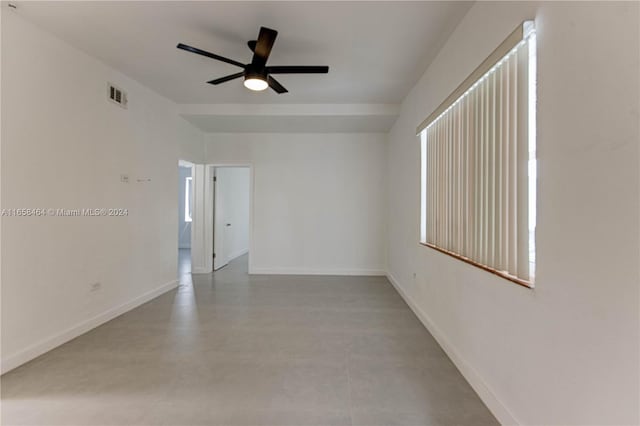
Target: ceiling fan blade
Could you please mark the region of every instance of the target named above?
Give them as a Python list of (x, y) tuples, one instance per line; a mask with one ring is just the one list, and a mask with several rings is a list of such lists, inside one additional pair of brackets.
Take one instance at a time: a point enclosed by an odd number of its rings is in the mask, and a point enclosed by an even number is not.
[(295, 74), (318, 73), (329, 73), (329, 66), (270, 66), (265, 68), (268, 74)]
[(247, 44), (251, 51), (254, 52), (256, 47), (257, 40), (251, 40), (247, 42)]
[(269, 86), (272, 89), (279, 94), (286, 93), (289, 91), (284, 87), (276, 80), (270, 76), (268, 76), (267, 79)]
[(252, 65), (260, 68), (264, 67), (270, 54), (272, 48), (278, 33), (274, 30), (265, 27), (261, 27), (257, 41), (254, 50), (254, 55), (252, 61)]
[(180, 43), (176, 47), (180, 49), (194, 53), (214, 59), (220, 61), (237, 66), (243, 68), (245, 67), (245, 65), (237, 61), (217, 55), (197, 48), (193, 47)]
[(241, 72), (234, 74), (223, 77), (213, 80), (206, 82), (210, 84), (216, 85), (235, 79), (239, 78), (244, 76), (244, 72)]

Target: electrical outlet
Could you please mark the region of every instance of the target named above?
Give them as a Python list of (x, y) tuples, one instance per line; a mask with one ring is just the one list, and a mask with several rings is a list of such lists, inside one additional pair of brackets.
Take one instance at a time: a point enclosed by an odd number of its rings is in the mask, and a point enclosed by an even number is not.
[(90, 285), (90, 292), (95, 292), (100, 290), (101, 288), (101, 283), (99, 282), (95, 282)]
[(120, 181), (123, 183), (129, 183), (129, 175), (127, 174), (121, 174), (120, 177)]

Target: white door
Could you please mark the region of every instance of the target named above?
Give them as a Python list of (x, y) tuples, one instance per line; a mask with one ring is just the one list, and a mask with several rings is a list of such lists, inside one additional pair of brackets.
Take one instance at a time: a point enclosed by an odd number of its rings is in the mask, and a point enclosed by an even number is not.
[(228, 264), (228, 256), (225, 249), (225, 237), (228, 229), (225, 213), (224, 203), (225, 197), (225, 183), (226, 177), (221, 168), (216, 168), (214, 174), (214, 233), (213, 237), (214, 241), (214, 248), (213, 269), (217, 270)]

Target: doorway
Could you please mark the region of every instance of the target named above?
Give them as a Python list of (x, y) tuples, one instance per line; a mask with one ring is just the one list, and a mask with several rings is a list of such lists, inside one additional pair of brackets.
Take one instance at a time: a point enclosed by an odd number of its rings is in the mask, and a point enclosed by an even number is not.
[(249, 167), (231, 166), (214, 166), (213, 171), (214, 180), (213, 201), (213, 270), (217, 271), (234, 261), (248, 263), (249, 240), (250, 220), (250, 188), (251, 172)]
[(178, 277), (181, 283), (188, 280), (190, 283), (191, 265), (191, 237), (192, 233), (191, 228), (192, 224), (193, 198), (193, 175), (192, 164), (180, 160), (178, 168), (178, 271)]

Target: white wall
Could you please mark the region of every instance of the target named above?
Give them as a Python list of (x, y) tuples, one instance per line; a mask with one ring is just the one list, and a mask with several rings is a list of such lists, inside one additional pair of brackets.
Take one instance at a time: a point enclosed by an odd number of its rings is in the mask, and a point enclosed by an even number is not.
[[(496, 415), (505, 423), (542, 424), (638, 424), (639, 378), (639, 208), (639, 56), (639, 3), (477, 3), (473, 6), (424, 75), (404, 101), (400, 117), (389, 135), (389, 271), (392, 279), (431, 328)], [(414, 129), (523, 19), (535, 18), (538, 31), (538, 148), (539, 162), (536, 290), (529, 290), (427, 248), (418, 246), (419, 143)]]
[[(2, 224), (2, 370), (7, 370), (174, 285), (177, 274), (177, 229), (178, 158), (202, 163), (203, 149), (202, 133), (177, 116), (175, 105), (132, 80), (26, 22), (12, 12), (2, 14), (2, 208), (129, 208), (127, 217), (4, 217)], [(129, 92), (129, 107), (125, 110), (106, 100), (107, 80)], [(90, 284), (101, 282), (100, 291), (90, 292)], [(120, 183), (120, 174), (129, 174), (129, 184)]]
[(191, 222), (185, 221), (185, 206), (186, 178), (191, 176), (191, 167), (187, 167), (179, 166), (178, 191), (178, 248), (191, 248)]
[(386, 172), (386, 136), (382, 134), (209, 134), (206, 146), (206, 157), (209, 164), (253, 164), (254, 178), (252, 247), (250, 247), (250, 271), (257, 273), (356, 274), (379, 274), (385, 272)]
[(222, 181), (225, 187), (222, 193), (225, 197), (222, 201), (224, 218), (223, 222), (231, 224), (231, 226), (225, 228), (224, 245), (224, 251), (228, 261), (247, 253), (249, 249), (250, 203), (250, 169), (247, 167), (218, 167), (215, 174), (218, 178), (218, 187)]

